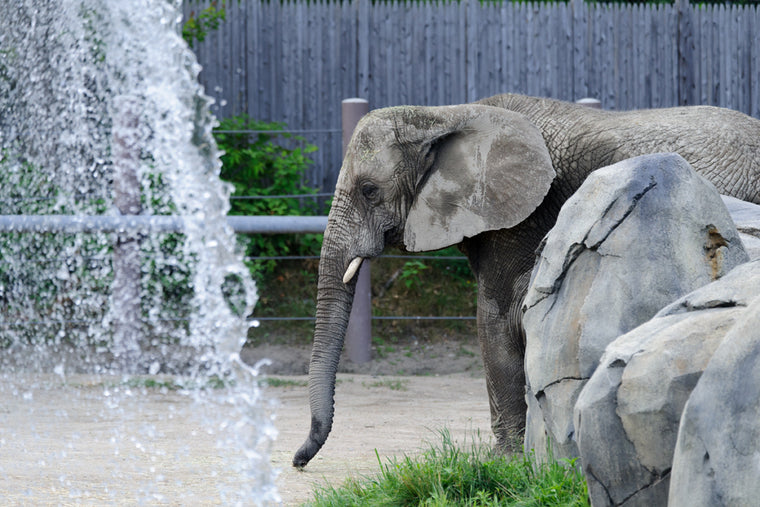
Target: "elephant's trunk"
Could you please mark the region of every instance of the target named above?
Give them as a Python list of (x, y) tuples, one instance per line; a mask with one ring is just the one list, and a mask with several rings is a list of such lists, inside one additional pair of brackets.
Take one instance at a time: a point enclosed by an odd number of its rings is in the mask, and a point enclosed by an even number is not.
[(346, 264), (345, 249), (336, 245), (328, 225), (323, 246), (319, 269), (316, 320), (312, 352), (309, 369), (309, 391), (311, 415), (311, 425), (309, 436), (293, 458), (293, 467), (304, 467), (320, 449), (326, 440), (332, 426), (334, 411), (334, 398), (336, 374), (352, 305), (356, 281), (352, 280), (348, 283), (342, 282)]

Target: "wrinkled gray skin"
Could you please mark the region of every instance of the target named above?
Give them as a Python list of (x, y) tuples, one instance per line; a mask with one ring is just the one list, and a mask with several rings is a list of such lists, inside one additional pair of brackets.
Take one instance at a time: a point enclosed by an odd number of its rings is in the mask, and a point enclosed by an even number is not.
[(539, 243), (553, 225), (560, 207), (591, 171), (634, 156), (659, 152), (677, 152), (722, 193), (760, 204), (760, 121), (737, 112), (706, 106), (620, 112), (594, 110), (571, 103), (507, 94), (460, 106), (391, 108), (372, 111), (360, 122), (349, 145), (339, 178), (324, 240), (319, 270), (316, 324), (309, 376), (311, 431), (292, 461), (295, 467), (305, 466), (324, 444), (333, 422), (335, 378), (354, 292), (355, 276), (343, 277), (353, 259), (377, 257), (388, 245), (411, 251), (433, 250), (456, 244), (467, 255), (478, 284), (478, 333), (486, 374), (493, 429), (499, 449), (506, 450), (519, 443), (525, 423), (524, 381), (524, 333), (521, 323), (521, 308)]

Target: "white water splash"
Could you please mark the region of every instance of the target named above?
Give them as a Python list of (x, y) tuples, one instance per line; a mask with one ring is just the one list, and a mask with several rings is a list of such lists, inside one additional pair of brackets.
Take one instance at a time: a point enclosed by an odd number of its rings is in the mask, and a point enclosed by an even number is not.
[[(225, 218), (231, 188), (219, 180), (219, 155), (211, 132), (216, 120), (207, 112), (210, 102), (197, 82), (199, 66), (179, 34), (178, 0), (20, 0), (5, 4), (0, 26), (0, 214), (120, 215), (117, 192), (134, 192), (138, 214), (179, 216), (185, 223), (182, 233), (132, 234), (0, 233), (0, 367), (2, 371), (0, 437), (0, 497), (35, 499), (35, 491), (13, 492), (12, 463), (42, 444), (47, 448), (36, 464), (37, 482), (49, 479), (44, 470), (56, 468), (56, 488), (40, 489), (76, 499), (108, 498), (138, 475), (133, 500), (169, 502), (192, 497), (192, 484), (164, 487), (171, 476), (167, 462), (194, 454), (191, 434), (182, 451), (161, 447), (178, 418), (198, 420), (204, 438), (211, 436), (223, 458), (209, 477), (195, 477), (202, 483), (218, 481), (218, 499), (226, 504), (263, 504), (279, 501), (269, 464), (269, 446), (276, 433), (258, 382), (258, 369), (244, 364), (238, 356), (250, 326), (246, 321), (258, 297)], [(114, 294), (115, 244), (132, 244), (139, 301)], [(88, 484), (77, 471), (88, 466), (84, 449), (110, 448), (109, 466), (121, 462), (99, 482)], [(80, 428), (101, 426), (108, 421), (107, 438), (88, 443)], [(125, 165), (134, 177), (133, 187), (119, 190)], [(156, 396), (176, 400), (156, 414)], [(124, 318), (130, 304), (137, 316)], [(63, 430), (71, 425), (80, 429), (71, 434)]]

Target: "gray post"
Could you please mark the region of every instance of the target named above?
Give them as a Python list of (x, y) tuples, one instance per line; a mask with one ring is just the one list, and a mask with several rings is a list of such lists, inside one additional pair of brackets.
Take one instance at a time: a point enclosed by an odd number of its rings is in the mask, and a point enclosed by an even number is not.
[[(371, 298), (370, 265), (369, 260), (364, 260), (357, 276), (357, 281), (354, 299), (346, 334), (346, 349), (349, 360), (356, 363), (363, 363), (371, 360)], [(368, 101), (363, 99), (354, 98), (342, 100), (342, 125), (343, 155), (345, 156), (347, 146), (355, 127), (359, 121), (369, 110)]]
[(583, 98), (576, 101), (576, 103), (577, 103), (584, 106), (595, 109), (602, 109), (600, 100), (593, 98)]
[[(113, 268), (114, 276), (110, 312), (113, 317), (114, 334), (113, 353), (119, 367), (132, 371), (136, 369), (140, 351), (141, 331), (140, 285), (141, 278), (139, 233), (124, 228), (116, 233), (113, 256)], [(138, 126), (139, 128), (140, 105), (136, 98), (128, 96), (118, 96), (114, 101), (112, 153), (114, 168), (114, 204), (122, 215), (136, 215), (141, 212), (140, 187), (138, 172), (140, 152)]]

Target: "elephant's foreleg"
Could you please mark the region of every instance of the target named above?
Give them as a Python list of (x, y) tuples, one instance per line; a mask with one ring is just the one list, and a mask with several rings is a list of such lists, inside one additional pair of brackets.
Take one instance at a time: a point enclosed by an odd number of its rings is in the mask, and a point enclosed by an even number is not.
[(499, 449), (508, 451), (521, 448), (526, 416), (524, 360), (525, 343), (522, 325), (522, 304), (529, 282), (536, 247), (541, 237), (534, 226), (524, 224), (511, 230), (494, 231), (466, 241), (462, 245), (462, 249), (469, 257), (473, 271), (478, 281), (478, 333), (485, 370), (491, 413), (492, 427)]
[(485, 370), (491, 413), (491, 422), (498, 450), (511, 451), (521, 448), (525, 422), (526, 409), (525, 398), (525, 379), (523, 363), (524, 353), (524, 340), (520, 316), (522, 297), (516, 297), (509, 301), (505, 299), (505, 291), (496, 287), (485, 277), (480, 277), (478, 301), (478, 333)]

